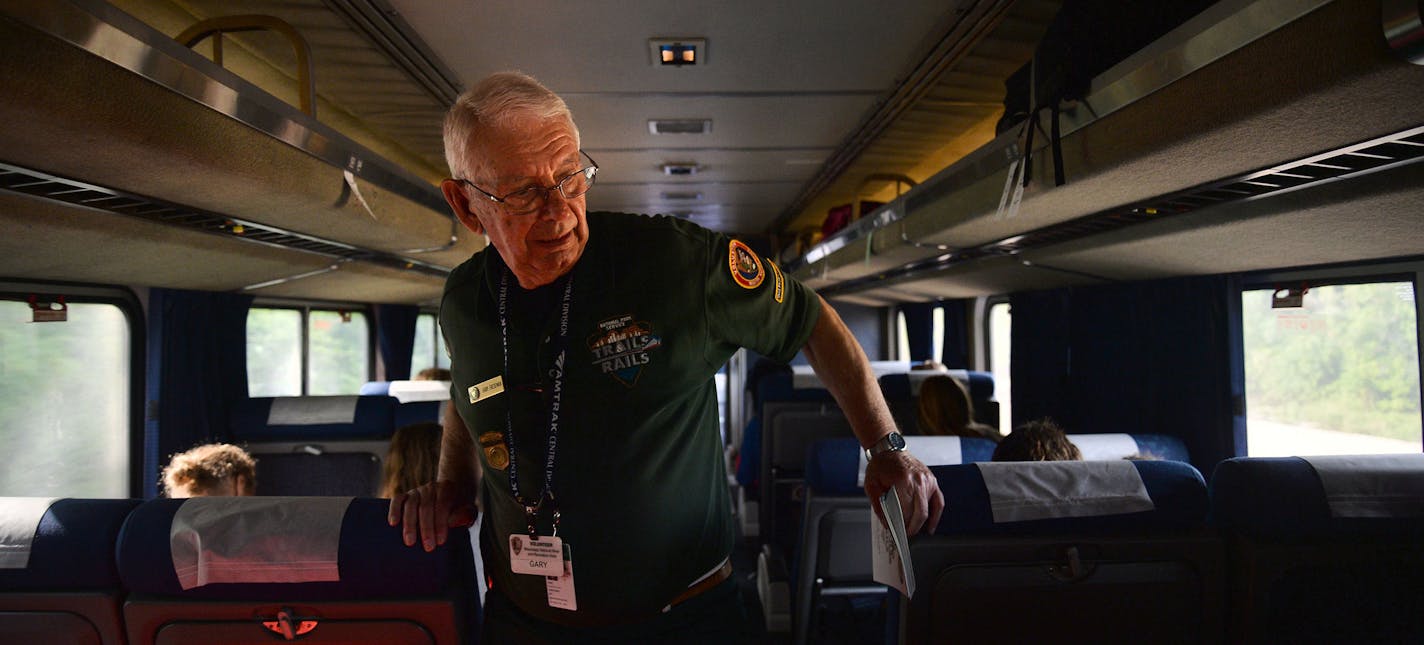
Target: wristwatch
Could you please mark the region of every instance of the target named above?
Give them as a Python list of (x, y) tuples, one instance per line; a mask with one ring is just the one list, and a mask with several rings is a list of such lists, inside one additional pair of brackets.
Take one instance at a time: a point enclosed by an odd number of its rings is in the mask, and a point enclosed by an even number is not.
[(905, 440), (901, 433), (893, 431), (882, 437), (864, 451), (868, 461), (880, 454), (888, 452), (898, 452), (905, 451), (907, 448)]

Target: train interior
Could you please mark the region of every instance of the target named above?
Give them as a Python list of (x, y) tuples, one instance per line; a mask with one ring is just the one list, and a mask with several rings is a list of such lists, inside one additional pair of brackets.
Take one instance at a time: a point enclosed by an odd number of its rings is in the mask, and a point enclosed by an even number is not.
[[(718, 376), (727, 472), (743, 541), (733, 558), (748, 604), (776, 643), (1096, 640), (1106, 642), (1411, 641), (1424, 632), (1424, 459), (1419, 418), (1424, 269), (1424, 4), (1395, 0), (1227, 0), (1163, 4), (1014, 0), (734, 3), (329, 0), (0, 0), (0, 293), (4, 402), (7, 446), (0, 486), (0, 636), (91, 643), (245, 642), (256, 634), (317, 642), (471, 642), (480, 628), (478, 557), (464, 528), (433, 554), (401, 547), (376, 495), (384, 451), (396, 427), (438, 419), (449, 392), (410, 380), (420, 368), (449, 366), (434, 322), (446, 275), (488, 243), (455, 220), (437, 186), (447, 175), (440, 120), (464, 87), (497, 70), (521, 69), (565, 97), (599, 171), (588, 209), (669, 215), (738, 237), (835, 306), (866, 350), (899, 427), (914, 429), (919, 386), (931, 375), (961, 382), (981, 422), (1004, 433), (1024, 422), (1052, 416), (1084, 454), (1085, 462), (994, 464), (991, 439), (910, 436), (947, 496), (945, 521), (908, 545), (917, 593), (901, 595), (870, 570), (873, 514), (863, 491), (865, 458), (836, 403), (805, 364), (752, 383), (755, 356), (739, 353)], [(1406, 402), (1346, 419), (1406, 428), (1374, 456), (1264, 451), (1251, 323), (1324, 335), (1361, 326), (1301, 313), (1339, 289), (1375, 284), (1396, 313), (1352, 400)], [(311, 567), (207, 566), (169, 532), (204, 520), (197, 505), (158, 497), (158, 473), (169, 454), (212, 439), (244, 444), (259, 460), (259, 501), (238, 509), (254, 517), (287, 511), (311, 520), (252, 531), (299, 542)], [(1313, 336), (1271, 360), (1332, 389), (1316, 356), (1334, 352)], [(255, 311), (295, 330), (286, 349), (253, 350)], [(101, 308), (123, 334), (116, 349), (83, 353), (110, 340), (83, 319)], [(62, 354), (37, 335), (65, 325), (81, 331)], [(316, 344), (352, 344), (360, 351), (325, 364)], [(113, 429), (100, 441), (76, 429), (103, 417)], [(748, 449), (742, 433), (755, 417), (761, 444)], [(268, 362), (297, 366), (266, 382)]]

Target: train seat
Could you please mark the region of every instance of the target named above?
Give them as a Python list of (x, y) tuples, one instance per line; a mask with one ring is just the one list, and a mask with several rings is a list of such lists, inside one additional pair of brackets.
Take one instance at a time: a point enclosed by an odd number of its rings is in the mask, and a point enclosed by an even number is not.
[(779, 373), (766, 375), (758, 386), (761, 403), (762, 432), (760, 464), (759, 535), (763, 543), (790, 546), (798, 533), (794, 527), (799, 520), (806, 455), (812, 444), (823, 439), (853, 437), (849, 423), (829, 392), (803, 375)]
[(11, 643), (62, 643), (80, 645), (121, 645), (125, 642), (120, 605), (122, 588), (115, 561), (115, 547), (122, 522), (140, 501), (123, 499), (57, 499), (0, 497), (0, 641)]
[(395, 397), (401, 403), (394, 409), (394, 427), (398, 429), (406, 425), (429, 422), (440, 423), (444, 407), (450, 399), (450, 381), (390, 381), (389, 395)]
[(974, 409), (974, 421), (995, 427), (999, 425), (998, 403), (994, 398), (994, 380), (991, 372), (956, 369), (946, 371), (926, 370), (886, 374), (879, 377), (879, 386), (899, 426), (904, 430), (913, 432), (918, 424), (918, 398), (921, 385), (926, 379), (937, 376), (950, 376), (965, 386)]
[(1412, 642), (1424, 634), (1424, 517), (1424, 454), (1262, 458), (1236, 458), (1221, 462), (1213, 473), (1210, 490), (1214, 523), (1224, 531), (1232, 557), (1230, 625), (1236, 639), (1249, 642)]
[(1219, 538), (1206, 528), (1207, 498), (1204, 480), (1192, 465), (1173, 461), (1116, 461), (982, 463), (932, 467), (947, 501), (944, 515), (934, 534), (910, 542), (917, 592), (901, 609), (902, 643), (972, 642), (1057, 642), (1067, 637), (1084, 642), (1219, 642), (1223, 635), (1223, 551)]
[(390, 381), (370, 381), (363, 384), (357, 393), (362, 396), (383, 396), (389, 394)]
[[(832, 595), (867, 595), (884, 593), (887, 588), (873, 581), (870, 561), (871, 509), (863, 489), (866, 459), (857, 439), (826, 439), (815, 443), (806, 458), (806, 494), (800, 546), (797, 555), (796, 605), (793, 632), (798, 643), (813, 642), (819, 626), (819, 607), (822, 597)], [(995, 444), (988, 439), (935, 436), (911, 436), (906, 438), (908, 449), (929, 466), (946, 465), (988, 460)]]
[(388, 395), (396, 398), (400, 403), (407, 403), (427, 401), (445, 401), (450, 399), (450, 381), (422, 380), (398, 380), (389, 382)]
[(245, 399), (236, 405), (230, 421), (231, 436), (257, 458), (257, 494), (266, 496), (299, 495), (373, 496), (379, 492), (382, 462), (394, 430), (398, 400), (389, 396), (313, 396), (309, 397), (267, 397)]
[(453, 529), (446, 544), (429, 553), (402, 544), (399, 528), (386, 524), (387, 500), (364, 498), (210, 497), (150, 500), (134, 510), (123, 527), (118, 544), (118, 569), (129, 596), (122, 606), (130, 644), (229, 643), (300, 639), (307, 642), (453, 644), (475, 638), (479, 610), (474, 595), (474, 567), (466, 529)]
[(1066, 436), (1082, 452), (1084, 460), (1108, 460), (1134, 458), (1156, 459), (1160, 460), (1190, 462), (1189, 454), (1183, 442), (1177, 437), (1159, 434), (1117, 433), (1091, 433), (1089, 434), (1070, 434)]

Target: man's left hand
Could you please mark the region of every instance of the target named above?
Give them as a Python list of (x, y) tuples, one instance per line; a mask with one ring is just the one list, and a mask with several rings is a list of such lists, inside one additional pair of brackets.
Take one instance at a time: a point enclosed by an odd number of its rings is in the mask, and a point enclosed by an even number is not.
[(925, 465), (907, 451), (881, 453), (873, 458), (866, 467), (865, 490), (877, 515), (884, 521), (884, 515), (878, 501), (881, 495), (892, 487), (896, 489), (903, 511), (907, 535), (914, 535), (923, 529), (931, 533), (939, 523), (944, 508), (944, 500), (936, 478)]

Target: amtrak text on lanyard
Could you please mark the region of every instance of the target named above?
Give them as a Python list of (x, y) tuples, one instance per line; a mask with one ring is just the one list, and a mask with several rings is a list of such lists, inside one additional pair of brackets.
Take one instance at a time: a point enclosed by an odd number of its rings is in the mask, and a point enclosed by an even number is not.
[[(557, 351), (550, 374), (552, 385), (545, 473), (542, 492), (532, 502), (521, 495), (518, 482), (514, 430), (512, 420), (512, 403), (506, 414), (506, 430), (504, 438), (510, 459), (508, 470), (510, 488), (514, 498), (525, 510), (528, 530), (531, 539), (537, 536), (535, 525), (538, 513), (547, 499), (553, 509), (553, 535), (557, 536), (558, 525), (560, 516), (554, 496), (552, 483), (557, 445), (557, 436), (564, 382), (564, 373), (568, 343), (568, 329), (573, 279), (571, 275), (567, 280), (560, 304), (560, 320), (557, 335)], [(498, 308), (503, 352), (504, 378), (511, 383), (508, 308), (508, 285), (510, 272), (507, 268), (502, 274), (499, 291)]]

